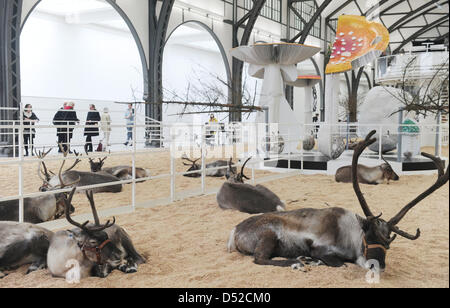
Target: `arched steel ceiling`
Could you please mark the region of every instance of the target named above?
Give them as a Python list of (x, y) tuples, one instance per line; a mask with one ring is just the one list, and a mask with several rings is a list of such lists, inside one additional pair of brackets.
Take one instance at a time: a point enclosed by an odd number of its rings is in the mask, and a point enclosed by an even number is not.
[[(416, 40), (432, 40), (445, 39), (448, 45), (449, 15), (449, 6), (448, 1), (444, 0), (341, 0), (332, 2), (322, 14), (326, 19), (326, 26), (329, 30), (333, 28), (332, 23), (342, 14), (352, 14), (365, 16), (370, 20), (377, 20), (387, 27), (391, 35), (391, 39), (390, 48), (394, 53), (399, 51), (409, 43)], [(325, 2), (322, 0), (317, 0), (318, 4)]]

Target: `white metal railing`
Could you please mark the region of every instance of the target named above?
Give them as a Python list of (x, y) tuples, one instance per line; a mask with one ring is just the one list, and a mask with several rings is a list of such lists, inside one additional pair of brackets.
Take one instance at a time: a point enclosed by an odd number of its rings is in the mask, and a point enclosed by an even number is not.
[[(220, 187), (207, 188), (206, 171), (224, 169), (228, 167), (206, 168), (206, 160), (215, 158), (222, 159), (231, 157), (235, 153), (242, 153), (242, 160), (252, 155), (253, 159), (247, 164), (252, 173), (252, 183), (259, 183), (285, 177), (301, 174), (305, 171), (303, 163), (305, 156), (322, 156), (316, 148), (310, 151), (303, 150), (303, 142), (317, 126), (322, 127), (331, 126), (344, 140), (349, 129), (346, 123), (331, 125), (322, 123), (302, 124), (280, 123), (282, 124), (234, 123), (226, 124), (216, 130), (217, 134), (208, 141), (212, 124), (200, 125), (188, 124), (178, 125), (159, 123), (150, 124), (144, 118), (144, 122), (136, 120), (132, 126), (133, 147), (125, 151), (121, 148), (113, 148), (110, 153), (91, 153), (89, 158), (106, 157), (127, 157), (131, 158), (133, 174), (131, 179), (110, 183), (105, 183), (83, 187), (82, 189), (90, 189), (120, 184), (131, 184), (131, 204), (123, 205), (132, 211), (141, 206), (164, 205), (188, 197), (217, 192)], [(19, 174), (17, 194), (4, 195), (4, 189), (0, 197), (0, 201), (19, 200), (19, 221), (24, 221), (24, 198), (30, 198), (43, 195), (69, 191), (69, 189), (47, 192), (36, 192), (26, 193), (24, 167), (31, 165), (38, 166), (39, 158), (25, 158), (23, 136), (25, 127), (22, 119), (16, 123), (0, 125), (0, 132), (7, 130), (14, 136), (14, 146), (16, 155), (9, 158), (0, 158), (0, 168), (19, 168)], [(166, 172), (146, 178), (137, 179), (135, 169), (138, 156), (145, 155), (151, 155), (158, 152), (167, 152), (170, 162), (170, 167)], [(170, 183), (169, 195), (163, 198), (154, 198), (141, 202), (137, 202), (136, 184), (145, 181), (150, 182), (167, 178)], [(422, 145), (426, 139), (436, 139), (436, 133), (440, 134), (439, 143), (436, 147), (438, 154), (442, 156), (442, 147), (448, 139), (448, 132), (447, 125), (418, 125), (420, 130), (419, 139)], [(354, 130), (359, 137), (364, 137), (368, 130), (375, 128), (380, 139), (389, 131), (394, 133), (409, 125), (376, 125), (352, 123)], [(201, 169), (189, 172), (181, 172), (176, 170), (176, 162), (185, 153), (190, 153), (197, 158), (201, 156)], [(199, 189), (180, 190), (177, 184), (176, 177), (194, 173), (201, 173), (201, 181)], [(288, 161), (288, 169), (284, 172), (256, 178), (256, 170), (264, 169), (265, 163), (276, 162), (282, 159)], [(143, 132), (149, 129), (156, 129), (160, 130), (159, 138), (160, 148), (145, 148), (145, 136), (136, 134), (139, 129)], [(56, 127), (50, 123), (41, 123), (34, 126), (37, 134), (55, 134)], [(76, 158), (72, 155), (66, 158), (59, 155), (51, 155), (42, 160), (46, 162), (59, 162)], [(301, 156), (301, 166), (299, 170), (292, 168), (291, 161), (297, 156)], [(381, 151), (377, 153), (366, 151), (362, 156), (381, 159)], [(282, 154), (276, 151), (280, 142), (277, 136), (281, 136), (286, 149)], [(38, 144), (38, 148), (56, 146), (53, 141), (47, 140)], [(127, 124), (113, 124), (115, 130), (126, 131)], [(119, 209), (113, 206), (107, 211), (100, 211), (100, 215), (105, 215)], [(276, 132), (276, 138), (267, 138), (267, 132)], [(195, 136), (200, 130), (200, 143), (195, 143)], [(224, 136), (223, 141), (219, 141), (217, 136), (220, 132)], [(72, 128), (83, 128), (87, 125), (77, 125)], [(72, 146), (79, 147), (84, 145), (76, 142)], [(269, 153), (266, 152), (268, 145), (273, 150)]]
[(410, 53), (378, 58), (376, 62), (376, 74), (375, 78), (377, 83), (388, 84), (393, 84), (401, 82), (405, 79), (405, 82), (412, 83), (432, 78), (436, 75), (443, 74), (444, 76), (448, 68), (442, 68), (448, 62), (449, 56), (447, 52), (428, 52), (424, 53)]

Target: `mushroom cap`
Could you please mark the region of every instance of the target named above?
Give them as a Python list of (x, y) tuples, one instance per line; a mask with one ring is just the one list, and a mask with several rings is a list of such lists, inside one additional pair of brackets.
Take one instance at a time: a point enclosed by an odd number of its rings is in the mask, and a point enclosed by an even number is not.
[(321, 79), (321, 77), (317, 75), (299, 75), (296, 81), (294, 82), (286, 82), (288, 85), (296, 87), (302, 87), (313, 86), (319, 83)]
[(338, 18), (338, 24), (336, 34), (336, 39), (333, 45), (329, 62), (326, 68), (326, 74), (338, 73), (356, 69), (369, 63), (379, 57), (389, 44), (389, 32), (384, 26), (377, 22), (370, 22), (363, 16), (343, 15)]
[(285, 43), (270, 43), (268, 44), (257, 44), (249, 46), (241, 46), (231, 50), (231, 55), (239, 60), (256, 65), (268, 65), (272, 64), (289, 65), (294, 65), (310, 58), (320, 51), (320, 47), (299, 44)]
[[(305, 72), (301, 73), (298, 71), (298, 75), (296, 80), (294, 81), (289, 81), (291, 80), (287, 77), (283, 71), (283, 78), (286, 84), (292, 86), (296, 87), (300, 87), (313, 86), (319, 83), (321, 79), (321, 76), (317, 75), (314, 73)], [(257, 66), (255, 70), (249, 70), (249, 72), (251, 76), (259, 79), (264, 79), (265, 73), (264, 75), (265, 71), (264, 69), (265, 68)], [(252, 68), (254, 67), (256, 66), (252, 66)]]

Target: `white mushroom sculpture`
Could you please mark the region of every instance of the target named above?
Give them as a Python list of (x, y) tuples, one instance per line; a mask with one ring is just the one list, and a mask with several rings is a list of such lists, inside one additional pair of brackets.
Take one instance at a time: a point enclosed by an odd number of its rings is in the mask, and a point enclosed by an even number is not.
[[(250, 46), (242, 46), (235, 48), (230, 52), (232, 56), (242, 61), (250, 64), (248, 73), (252, 76), (261, 76), (264, 80), (261, 89), (259, 104), (262, 107), (268, 107), (269, 113), (269, 124), (276, 124), (282, 123), (295, 124), (300, 122), (295, 116), (285, 97), (285, 83), (296, 83), (299, 76), (296, 65), (301, 62), (310, 58), (320, 51), (319, 47), (310, 46), (298, 44), (282, 43), (272, 43), (268, 44), (257, 44)], [(273, 133), (286, 135), (289, 129), (288, 126), (283, 125), (278, 127), (278, 131)], [(264, 114), (257, 115), (257, 122), (264, 122)], [(297, 147), (286, 146), (284, 151), (291, 151)]]

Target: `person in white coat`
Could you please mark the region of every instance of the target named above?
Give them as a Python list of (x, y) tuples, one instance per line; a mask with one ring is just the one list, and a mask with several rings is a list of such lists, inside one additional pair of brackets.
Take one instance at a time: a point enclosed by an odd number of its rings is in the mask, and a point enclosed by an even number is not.
[(101, 116), (101, 119), (100, 126), (103, 133), (103, 138), (102, 143), (103, 147), (103, 151), (107, 151), (107, 148), (108, 150), (110, 146), (111, 126), (111, 117), (109, 113), (109, 108), (105, 107)]

